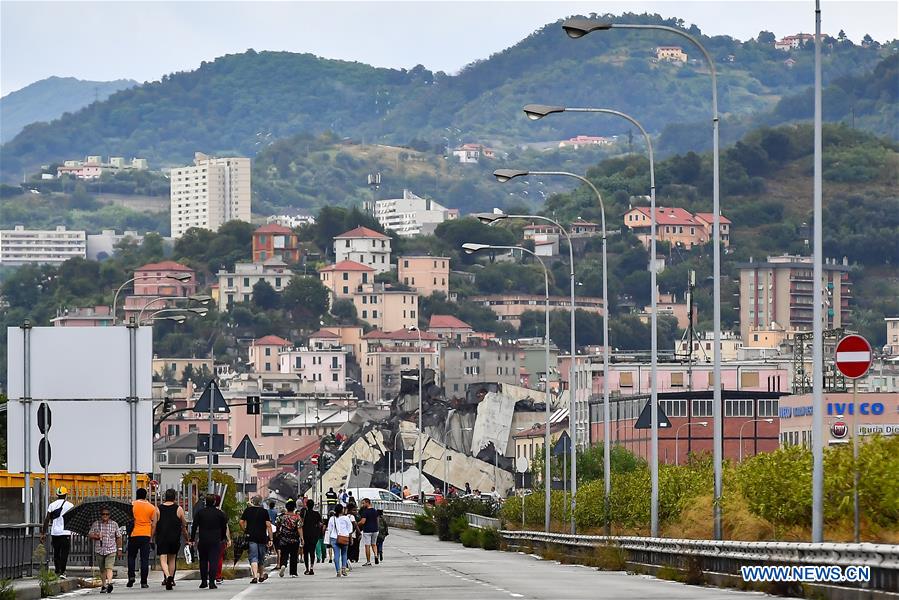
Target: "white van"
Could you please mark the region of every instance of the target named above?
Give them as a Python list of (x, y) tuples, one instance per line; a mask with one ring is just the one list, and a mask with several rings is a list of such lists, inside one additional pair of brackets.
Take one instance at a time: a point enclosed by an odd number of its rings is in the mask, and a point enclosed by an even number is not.
[(403, 499), (395, 494), (384, 488), (347, 488), (348, 493), (352, 492), (352, 496), (355, 500), (357, 505), (361, 505), (361, 500), (367, 498), (374, 501), (377, 500), (386, 501), (403, 502)]

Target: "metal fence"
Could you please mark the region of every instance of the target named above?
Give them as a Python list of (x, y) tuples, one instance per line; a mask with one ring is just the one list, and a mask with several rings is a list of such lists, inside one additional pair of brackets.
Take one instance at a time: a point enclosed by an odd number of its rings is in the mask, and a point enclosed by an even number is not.
[(899, 593), (899, 545), (840, 543), (760, 542), (695, 540), (620, 536), (595, 536), (523, 531), (502, 530), (501, 535), (511, 545), (538, 544), (554, 544), (570, 547), (595, 547), (613, 546), (622, 549), (630, 563), (658, 566), (669, 566), (681, 569), (696, 568), (705, 573), (714, 573), (741, 577), (740, 567), (758, 565), (870, 567), (871, 579), (868, 583), (833, 582), (828, 585), (847, 588), (862, 588)]
[(0, 579), (12, 579), (33, 576), (36, 570), (33, 558), (35, 548), (39, 545), (39, 525), (33, 524), (0, 524)]
[(489, 528), (496, 529), (501, 529), (501, 521), (496, 518), (488, 517), (471, 513), (466, 514), (469, 526), (479, 529)]

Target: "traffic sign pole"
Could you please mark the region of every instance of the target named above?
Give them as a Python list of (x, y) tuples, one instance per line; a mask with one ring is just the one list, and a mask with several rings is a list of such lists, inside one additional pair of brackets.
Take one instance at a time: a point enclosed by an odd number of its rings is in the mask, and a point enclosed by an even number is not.
[(853, 449), (853, 507), (854, 541), (859, 544), (860, 540), (859, 470), (858, 465), (859, 445), (860, 439), (857, 420), (858, 403), (857, 398), (857, 385), (858, 379), (864, 376), (870, 368), (872, 360), (872, 350), (870, 344), (864, 337), (857, 335), (849, 335), (844, 337), (837, 343), (835, 351), (835, 363), (838, 370), (846, 377), (852, 379), (853, 385), (853, 393), (851, 411), (851, 441)]

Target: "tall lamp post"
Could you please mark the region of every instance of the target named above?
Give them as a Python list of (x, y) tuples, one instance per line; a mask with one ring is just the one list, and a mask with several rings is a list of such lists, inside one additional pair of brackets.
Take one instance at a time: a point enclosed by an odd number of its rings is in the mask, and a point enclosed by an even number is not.
[[(658, 534), (658, 499), (659, 495), (658, 472), (658, 427), (657, 408), (658, 404), (657, 383), (658, 342), (657, 337), (657, 299), (656, 228), (657, 224), (656, 205), (656, 190), (654, 168), (654, 156), (651, 138), (641, 123), (629, 114), (617, 110), (602, 108), (575, 108), (530, 104), (522, 109), (530, 120), (538, 120), (548, 115), (565, 112), (606, 114), (623, 118), (639, 129), (647, 145), (650, 173), (650, 213), (651, 229), (650, 233), (651, 319), (651, 476), (651, 529), (653, 537)], [(611, 466), (608, 446), (604, 446), (604, 473), (605, 495), (607, 502), (611, 492), (611, 482), (610, 478)], [(604, 437), (608, 440), (609, 434), (608, 394), (606, 391), (604, 401)], [(604, 385), (604, 391), (609, 389)]]
[(423, 493), (422, 451), (423, 410), (423, 383), (424, 357), (422, 343), (421, 330), (416, 326), (411, 326), (408, 331), (416, 331), (418, 338), (418, 352), (419, 356), (418, 375), (418, 394), (419, 400), (418, 423), (417, 439), (418, 471), (418, 500), (420, 504), (424, 504)]
[(685, 427), (689, 427), (694, 425), (698, 426), (707, 427), (708, 423), (707, 421), (701, 421), (699, 422), (690, 422), (684, 423), (677, 427), (675, 431), (675, 465), (679, 465), (679, 454), (678, 450), (679, 436), (679, 432), (681, 428)]
[[(722, 539), (721, 512), (722, 482), (723, 436), (721, 381), (721, 352), (720, 227), (719, 166), (719, 121), (717, 101), (717, 77), (714, 62), (706, 49), (695, 37), (675, 27), (653, 24), (626, 24), (584, 19), (569, 19), (563, 22), (562, 28), (569, 37), (576, 39), (596, 31), (604, 31), (612, 29), (656, 30), (672, 33), (683, 37), (700, 50), (708, 65), (712, 84), (711, 97), (713, 140), (713, 313), (714, 332), (713, 337), (714, 348), (713, 353), (713, 446), (714, 480), (713, 521), (714, 537), (717, 541)], [(653, 421), (657, 420), (656, 411), (653, 410)]]
[(743, 456), (743, 428), (747, 425), (751, 423), (760, 422), (773, 423), (773, 418), (755, 418), (757, 419), (752, 419), (745, 422), (740, 426), (739, 433), (739, 458), (738, 462), (742, 464)]
[(188, 273), (179, 273), (175, 275), (166, 275), (161, 277), (153, 275), (137, 276), (123, 282), (115, 291), (112, 306), (112, 311), (113, 325), (115, 325), (117, 321), (116, 313), (117, 311), (117, 299), (122, 289), (130, 283), (146, 279), (170, 279), (184, 283), (193, 277)]
[[(532, 176), (561, 176), (573, 178), (587, 185), (595, 195), (601, 210), (602, 258), (602, 291), (604, 307), (603, 314), (603, 375), (604, 413), (605, 423), (604, 428), (605, 502), (606, 528), (608, 535), (610, 528), (610, 480), (609, 455), (610, 451), (609, 432), (609, 390), (608, 377), (610, 361), (609, 336), (609, 310), (607, 266), (607, 239), (604, 203), (599, 190), (585, 177), (570, 172), (560, 171), (529, 171), (506, 169), (494, 170), (494, 175), (501, 183), (517, 177)], [(576, 454), (577, 440), (575, 435), (572, 446), (571, 495), (572, 533), (574, 533), (575, 522), (574, 518), (576, 503)], [(572, 308), (574, 305), (574, 290), (572, 277)], [(571, 411), (570, 419), (574, 418), (573, 408)], [(574, 338), (572, 315), (572, 341)], [(576, 429), (571, 427), (572, 431), (576, 433)], [(572, 356), (572, 366), (574, 361), (574, 356)]]
[(534, 252), (526, 248), (515, 246), (506, 246), (466, 243), (461, 246), (467, 255), (484, 250), (503, 250), (520, 251), (531, 255), (538, 261), (544, 273), (545, 293), (545, 415), (546, 421), (544, 447), (545, 475), (545, 531), (549, 533), (551, 510), (551, 473), (550, 469), (551, 455), (551, 439), (550, 432), (551, 410), (550, 377), (551, 368), (550, 359), (550, 338), (549, 271), (540, 257)]
[[(570, 450), (571, 459), (571, 533), (575, 534), (576, 456), (578, 439), (577, 434), (576, 407), (575, 395), (577, 387), (576, 382), (576, 333), (575, 316), (576, 312), (575, 301), (575, 275), (574, 256), (570, 233), (558, 222), (550, 218), (540, 215), (510, 215), (500, 212), (480, 213), (475, 215), (480, 221), (492, 225), (500, 220), (510, 218), (538, 220), (547, 222), (555, 226), (564, 236), (568, 244), (570, 267), (570, 351), (571, 361), (569, 379), (569, 415), (572, 442)], [(498, 171), (493, 174), (501, 182), (506, 182), (512, 179), (497, 175)]]

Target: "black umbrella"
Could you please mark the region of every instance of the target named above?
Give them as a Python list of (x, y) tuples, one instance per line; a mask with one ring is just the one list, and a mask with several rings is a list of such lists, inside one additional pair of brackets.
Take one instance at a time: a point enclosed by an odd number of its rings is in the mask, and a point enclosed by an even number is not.
[(64, 525), (67, 530), (82, 535), (87, 536), (94, 522), (101, 520), (100, 514), (102, 509), (108, 509), (110, 513), (110, 520), (115, 522), (121, 527), (128, 529), (133, 520), (132, 504), (107, 497), (101, 496), (82, 503), (74, 507), (63, 515)]

